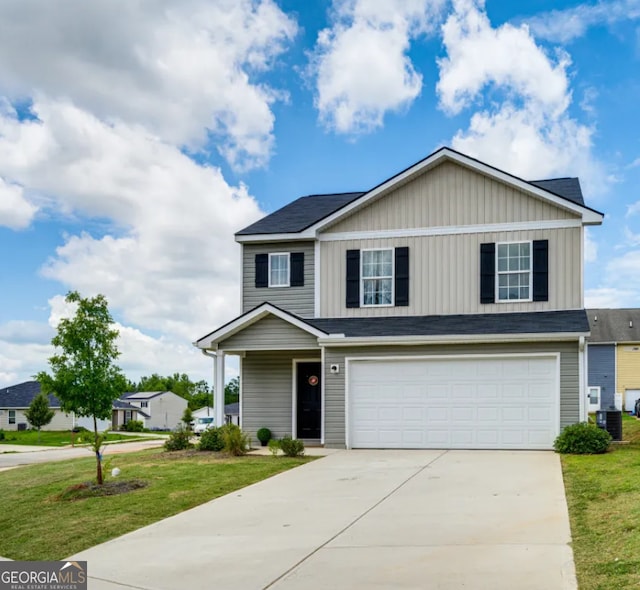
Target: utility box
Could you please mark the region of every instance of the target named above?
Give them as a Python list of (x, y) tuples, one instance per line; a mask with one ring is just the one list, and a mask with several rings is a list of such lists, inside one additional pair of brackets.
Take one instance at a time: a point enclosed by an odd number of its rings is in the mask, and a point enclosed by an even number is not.
[(622, 441), (622, 412), (618, 410), (598, 410), (596, 413), (596, 423), (598, 427), (608, 431), (614, 441)]
[(27, 429), (27, 424), (25, 423), (18, 423), (17, 426), (17, 430), (20, 431), (26, 431)]

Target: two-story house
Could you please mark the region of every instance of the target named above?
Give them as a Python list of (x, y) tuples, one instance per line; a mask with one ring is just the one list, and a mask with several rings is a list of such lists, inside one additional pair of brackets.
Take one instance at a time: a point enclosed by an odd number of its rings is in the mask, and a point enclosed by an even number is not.
[[(334, 447), (361, 448), (444, 448), (549, 449), (562, 427), (586, 418), (586, 367), (584, 350), (589, 328), (583, 302), (583, 260), (584, 226), (601, 224), (604, 215), (585, 205), (577, 178), (526, 181), (445, 147), (366, 192), (304, 196), (235, 234), (242, 247), (242, 315), (199, 339), (195, 345), (216, 358), (216, 392), (224, 392), (224, 355), (240, 356), (241, 426), (252, 435), (263, 425), (279, 436), (286, 434)], [(215, 405), (222, 412), (222, 398)]]

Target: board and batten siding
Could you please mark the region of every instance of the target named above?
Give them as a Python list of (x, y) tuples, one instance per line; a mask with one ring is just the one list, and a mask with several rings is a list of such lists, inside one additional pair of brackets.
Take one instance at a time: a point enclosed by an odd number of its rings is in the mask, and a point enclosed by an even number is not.
[[(581, 228), (548, 229), (451, 235), (335, 241), (321, 242), (321, 276), (320, 317), (353, 317), (497, 313), (570, 309), (581, 309)], [(486, 304), (480, 304), (480, 244), (487, 242), (514, 242), (549, 239), (549, 300), (544, 302), (517, 302)], [(409, 246), (409, 306), (346, 308), (346, 250), (354, 249), (402, 247)]]
[(416, 228), (565, 219), (578, 219), (576, 214), (458, 164), (450, 162), (445, 162), (425, 172), (327, 229), (325, 233)]
[[(291, 242), (256, 244), (251, 243), (242, 245), (243, 282), (242, 291), (242, 314), (265, 302), (269, 302), (274, 305), (301, 317), (314, 317), (314, 286), (315, 282), (314, 269), (314, 241)], [(279, 252), (304, 252), (304, 287), (277, 287), (255, 288), (255, 254), (261, 254), (276, 253)]]
[(218, 345), (221, 350), (235, 351), (254, 350), (312, 349), (318, 349), (317, 338), (301, 329), (273, 315), (267, 316), (226, 339), (221, 341)]
[(587, 350), (588, 368), (588, 387), (601, 387), (601, 400), (600, 405), (601, 409), (606, 409), (615, 406), (615, 344), (588, 344)]
[[(325, 443), (326, 447), (345, 448), (345, 357), (434, 356), (440, 355), (477, 354), (560, 353), (560, 424), (561, 428), (579, 421), (579, 365), (578, 342), (544, 343), (467, 344), (449, 345), (394, 346), (327, 348), (325, 352), (324, 378), (325, 382)], [(339, 373), (334, 374), (329, 371), (332, 364), (339, 364)]]
[(640, 343), (626, 343), (617, 345), (617, 392), (624, 394), (627, 389), (640, 389)]
[(292, 398), (293, 376), (293, 359), (320, 360), (322, 352), (318, 349), (314, 351), (248, 351), (242, 361), (242, 389), (241, 401), (242, 429), (251, 436), (253, 443), (257, 444), (256, 433), (259, 428), (266, 427), (270, 429), (274, 438), (281, 438), (286, 435), (292, 435), (292, 419), (293, 403)]

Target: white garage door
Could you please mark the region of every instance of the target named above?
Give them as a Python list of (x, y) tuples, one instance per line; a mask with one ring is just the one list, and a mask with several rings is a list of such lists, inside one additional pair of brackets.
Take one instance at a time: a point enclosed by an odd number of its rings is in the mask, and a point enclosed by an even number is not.
[(351, 448), (426, 448), (549, 449), (559, 431), (559, 390), (556, 357), (502, 357), (480, 358), (468, 356), (448, 359), (374, 360), (351, 360), (348, 364), (348, 443)]

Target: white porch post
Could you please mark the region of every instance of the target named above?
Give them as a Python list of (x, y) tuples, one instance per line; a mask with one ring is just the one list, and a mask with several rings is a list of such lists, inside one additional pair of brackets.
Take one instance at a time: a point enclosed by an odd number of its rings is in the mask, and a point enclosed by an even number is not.
[(214, 394), (215, 400), (214, 405), (215, 421), (215, 425), (219, 427), (224, 424), (225, 377), (225, 353), (219, 350), (217, 353), (215, 361), (215, 377)]

